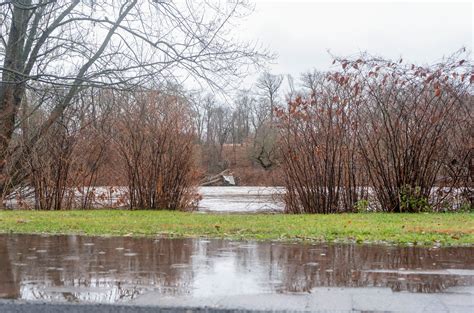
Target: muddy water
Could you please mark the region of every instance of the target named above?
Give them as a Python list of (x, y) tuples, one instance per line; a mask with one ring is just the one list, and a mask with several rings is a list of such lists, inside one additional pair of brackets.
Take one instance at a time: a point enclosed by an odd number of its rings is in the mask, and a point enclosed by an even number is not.
[[(240, 212), (244, 213), (267, 212), (280, 212), (284, 210), (284, 205), (282, 201), (282, 196), (285, 191), (283, 187), (259, 187), (240, 186), (236, 187), (199, 187), (198, 192), (202, 198), (199, 202), (198, 210), (202, 212), (222, 212), (227, 213)], [(95, 187), (90, 190), (84, 190), (74, 189), (76, 206), (78, 206), (84, 201), (83, 196), (90, 192), (94, 194), (94, 198), (93, 206), (99, 208), (105, 208), (128, 207), (127, 196), (127, 188), (123, 186), (113, 186), (111, 187), (103, 186), (101, 187)], [(31, 197), (26, 197), (19, 203), (16, 198), (18, 195), (13, 195), (6, 203), (7, 207), (14, 209), (19, 208), (34, 208), (34, 199)]]
[(125, 302), (149, 292), (165, 296), (185, 296), (200, 297), (226, 295), (289, 294), (297, 292), (308, 292), (317, 287), (389, 287), (395, 292), (404, 291), (419, 293), (443, 292), (447, 287), (474, 286), (474, 248), (433, 248), (350, 245), (308, 245), (273, 243), (235, 242), (221, 240), (173, 239), (98, 238), (71, 236), (0, 235), (0, 298), (81, 302)]
[(280, 212), (284, 210), (284, 204), (282, 200), (282, 196), (284, 193), (284, 188), (280, 187), (250, 187), (241, 186), (237, 187), (200, 187), (199, 192), (202, 197), (198, 209), (203, 212), (223, 212), (230, 213), (239, 212), (244, 213), (267, 212)]

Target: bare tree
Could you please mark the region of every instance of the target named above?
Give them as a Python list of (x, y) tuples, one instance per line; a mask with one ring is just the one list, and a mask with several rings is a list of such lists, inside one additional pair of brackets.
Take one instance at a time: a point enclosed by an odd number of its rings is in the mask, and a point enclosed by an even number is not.
[(228, 162), (224, 159), (223, 154), (224, 145), (228, 142), (231, 137), (233, 118), (232, 110), (226, 106), (214, 104), (214, 101), (212, 105), (207, 107), (208, 124), (207, 131), (207, 138), (205, 146), (205, 153), (207, 154), (206, 161), (208, 168), (213, 172), (217, 170), (220, 172), (228, 167)]
[(276, 106), (276, 102), (278, 97), (278, 93), (280, 89), (281, 85), (283, 81), (283, 76), (279, 75), (275, 75), (268, 72), (264, 72), (259, 78), (255, 86), (260, 90), (263, 97), (267, 100), (269, 104), (270, 114), (270, 122), (273, 123), (273, 112)]
[(255, 99), (249, 95), (249, 91), (241, 91), (237, 96), (235, 102), (235, 108), (233, 114), (234, 115), (232, 119), (233, 123), (232, 128), (232, 143), (242, 145), (247, 138), (249, 137), (251, 129), (251, 121), (250, 123), (251, 115), (251, 108)]
[(223, 106), (219, 106), (214, 109), (214, 123), (213, 127), (215, 136), (215, 140), (219, 147), (219, 153), (218, 155), (219, 159), (222, 159), (222, 155), (223, 147), (230, 137), (232, 128), (233, 119), (233, 115), (231, 109)]
[(323, 72), (318, 71), (315, 69), (313, 70), (302, 73), (300, 78), (301, 86), (306, 90), (309, 95), (314, 94), (316, 94), (319, 85), (324, 81), (325, 75)]
[[(274, 126), (274, 112), (279, 102), (277, 102), (281, 85), (283, 81), (283, 76), (279, 75), (274, 75), (267, 72), (264, 72), (257, 81), (256, 86), (258, 89), (261, 97), (260, 102), (254, 111), (256, 114), (256, 123), (254, 124), (256, 127), (254, 136), (253, 153), (254, 160), (263, 168), (267, 170), (276, 165), (276, 145), (277, 132)], [(268, 114), (268, 119), (263, 118)]]
[[(196, 79), (202, 79), (214, 86), (221, 86), (224, 82), (223, 77), (238, 75), (241, 64), (253, 64), (265, 56), (255, 51), (252, 46), (229, 41), (226, 36), (230, 21), (249, 11), (246, 2), (236, 1), (223, 3), (155, 1), (122, 0), (116, 1), (94, 0), (90, 1), (8, 0), (0, 3), (0, 66), (1, 74), (0, 99), (0, 194), (4, 196), (10, 176), (6, 171), (7, 163), (15, 163), (11, 167), (16, 168), (20, 159), (27, 155), (35, 144), (61, 116), (83, 89), (91, 86), (102, 87), (127, 88), (131, 85), (143, 85), (152, 80), (174, 79), (177, 72), (186, 73)], [(64, 95), (49, 112), (48, 116), (30, 139), (29, 143), (21, 147), (22, 152), (15, 155), (23, 156), (11, 161), (12, 137), (19, 124), (18, 112), (27, 90), (35, 90), (45, 85), (64, 88)]]
[(205, 136), (206, 119), (207, 117), (205, 107), (205, 97), (199, 92), (189, 92), (188, 99), (191, 107), (192, 115), (192, 121), (194, 125), (196, 133), (198, 143), (201, 144), (205, 141), (204, 134)]

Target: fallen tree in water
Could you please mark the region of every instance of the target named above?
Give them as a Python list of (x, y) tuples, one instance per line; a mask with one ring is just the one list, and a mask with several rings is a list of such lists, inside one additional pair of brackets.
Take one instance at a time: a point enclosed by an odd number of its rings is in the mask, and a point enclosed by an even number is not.
[(231, 169), (226, 169), (218, 174), (206, 177), (202, 180), (201, 181), (200, 186), (233, 186), (237, 185), (236, 182), (235, 178), (230, 170)]

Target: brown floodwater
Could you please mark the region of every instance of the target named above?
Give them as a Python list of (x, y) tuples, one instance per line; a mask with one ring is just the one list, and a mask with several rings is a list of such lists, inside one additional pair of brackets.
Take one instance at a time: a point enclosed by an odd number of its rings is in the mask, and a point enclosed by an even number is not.
[(395, 292), (433, 293), (440, 292), (450, 287), (474, 285), (474, 247), (438, 248), (402, 247), (375, 245), (324, 244), (311, 245), (264, 242), (237, 242), (222, 240), (184, 239), (161, 239), (118, 237), (106, 238), (74, 236), (0, 235), (0, 298), (12, 299), (83, 302), (126, 302), (148, 292), (152, 292), (168, 296), (196, 296), (275, 294), (302, 292), (308, 292), (317, 287), (389, 287)]

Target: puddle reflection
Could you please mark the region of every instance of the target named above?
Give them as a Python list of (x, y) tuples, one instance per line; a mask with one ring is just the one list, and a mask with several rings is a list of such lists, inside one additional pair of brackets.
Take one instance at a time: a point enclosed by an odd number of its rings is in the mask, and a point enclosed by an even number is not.
[(97, 238), (72, 236), (0, 235), (0, 298), (81, 302), (113, 302), (128, 301), (149, 291), (171, 296), (189, 295), (199, 297), (222, 295), (239, 295), (269, 293), (307, 292), (316, 287), (389, 287), (394, 291), (425, 292), (439, 292), (449, 287), (474, 285), (474, 248), (441, 248), (395, 247), (368, 245), (305, 245), (293, 244), (233, 242), (221, 240), (126, 238)]

